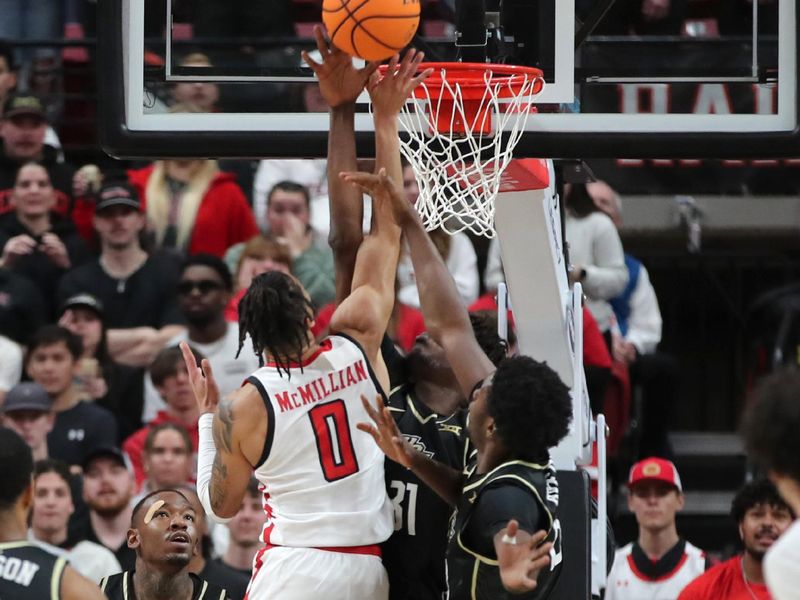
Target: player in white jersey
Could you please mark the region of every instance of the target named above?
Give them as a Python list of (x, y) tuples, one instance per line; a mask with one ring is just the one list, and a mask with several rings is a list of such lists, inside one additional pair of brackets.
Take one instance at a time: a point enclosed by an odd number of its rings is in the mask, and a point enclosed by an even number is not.
[(683, 508), (684, 502), (680, 478), (673, 462), (658, 458), (647, 458), (635, 464), (630, 471), (628, 504), (630, 509), (635, 515), (639, 528), (638, 539), (616, 551), (613, 565), (608, 577), (605, 600), (675, 600), (685, 586), (706, 570), (706, 558), (704, 552), (678, 536), (675, 519), (676, 513)]
[[(313, 311), (308, 295), (295, 278), (279, 273), (265, 273), (254, 280), (239, 306), (241, 341), (249, 334), (255, 353), (267, 362), (241, 389), (221, 401), (206, 360), (199, 370), (185, 353), (201, 414), (197, 488), (206, 512), (222, 521), (237, 513), (253, 470), (263, 487), (268, 518), (264, 531), (265, 548), (257, 555), (247, 598), (307, 599), (316, 590), (324, 590), (326, 597), (358, 600), (388, 597), (388, 584), (376, 544), (388, 538), (393, 528), (391, 506), (384, 487), (383, 460), (367, 435), (356, 430), (355, 423), (366, 419), (360, 395), (374, 396), (388, 387), (388, 377), (378, 349), (392, 310), (400, 234), (388, 203), (374, 202), (372, 229), (358, 249), (350, 294), (332, 316), (331, 329), (335, 334), (318, 343), (312, 335)], [(376, 134), (376, 167), (397, 181), (401, 180), (397, 115), (411, 91), (430, 71), (415, 75), (422, 56), (410, 50), (402, 61), (394, 57), (384, 78), (374, 74), (375, 64), (355, 73), (369, 84)]]

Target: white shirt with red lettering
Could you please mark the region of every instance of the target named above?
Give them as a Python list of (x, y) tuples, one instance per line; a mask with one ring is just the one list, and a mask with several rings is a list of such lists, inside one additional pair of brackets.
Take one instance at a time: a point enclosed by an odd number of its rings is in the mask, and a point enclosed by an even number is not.
[(290, 376), (269, 364), (253, 373), (248, 381), (259, 389), (268, 411), (269, 425), (264, 454), (254, 474), (263, 487), (263, 506), (268, 517), (263, 530), (262, 540), (268, 545), (327, 548), (371, 545), (385, 541), (393, 531), (392, 507), (386, 492), (384, 477), (384, 455), (370, 435), (356, 429), (356, 423), (371, 421), (362, 404), (361, 395), (374, 402), (380, 388), (361, 347), (347, 336), (331, 335), (323, 340), (318, 351), (302, 364), (290, 367)]

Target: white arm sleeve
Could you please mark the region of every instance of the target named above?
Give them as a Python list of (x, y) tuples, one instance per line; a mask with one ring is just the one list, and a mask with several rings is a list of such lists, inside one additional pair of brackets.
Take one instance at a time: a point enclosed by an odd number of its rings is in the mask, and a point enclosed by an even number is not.
[(210, 413), (205, 413), (200, 416), (198, 423), (199, 434), (197, 476), (196, 483), (198, 495), (206, 514), (218, 522), (223, 524), (229, 522), (231, 518), (223, 518), (214, 514), (210, 500), (209, 488), (212, 474), (212, 468), (216, 453), (216, 449), (213, 438), (213, 421), (214, 415)]

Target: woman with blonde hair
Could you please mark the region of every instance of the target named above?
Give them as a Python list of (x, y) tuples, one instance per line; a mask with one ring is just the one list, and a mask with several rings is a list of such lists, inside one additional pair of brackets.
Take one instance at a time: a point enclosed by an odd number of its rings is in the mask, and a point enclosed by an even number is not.
[[(129, 171), (128, 175), (132, 185), (136, 187), (145, 207), (148, 221), (148, 229), (157, 248), (171, 249), (183, 254), (195, 254), (206, 253), (222, 257), (229, 247), (249, 239), (259, 233), (253, 214), (233, 174), (221, 172), (216, 161), (197, 159), (169, 159), (156, 161), (151, 165), (142, 169)], [(192, 108), (175, 106), (172, 112), (192, 112)]]

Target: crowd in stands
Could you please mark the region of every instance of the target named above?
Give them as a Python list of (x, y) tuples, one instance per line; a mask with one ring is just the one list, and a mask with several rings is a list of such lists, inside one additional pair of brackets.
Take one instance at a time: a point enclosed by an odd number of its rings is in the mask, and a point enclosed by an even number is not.
[[(30, 536), (69, 560), (81, 574), (95, 581), (133, 566), (134, 554), (126, 542), (134, 504), (152, 491), (167, 487), (182, 490), (201, 517), (204, 513), (193, 487), (198, 446), (198, 411), (178, 343), (188, 341), (198, 362), (207, 357), (223, 394), (235, 390), (260, 364), (239, 330), (237, 304), (255, 276), (273, 270), (294, 274), (308, 292), (317, 313), (315, 333), (325, 335), (335, 299), (333, 255), (327, 241), (328, 214), (325, 161), (264, 160), (260, 162), (168, 159), (102, 172), (91, 164), (75, 170), (61, 150), (51, 108), (37, 93), (33, 74), (57, 60), (53, 52), (36, 53), (0, 42), (0, 411), (3, 425), (18, 432), (32, 450), (36, 462)], [(640, 540), (619, 550), (607, 597), (624, 598), (627, 559), (669, 566), (674, 547), (692, 556), (690, 581), (705, 570), (706, 562), (675, 532), (674, 515), (682, 507), (682, 490), (666, 435), (678, 376), (673, 359), (659, 351), (662, 323), (657, 297), (644, 264), (624, 252), (617, 228), (622, 222), (620, 197), (601, 181), (566, 188), (566, 236), (571, 262), (570, 281), (582, 283), (586, 298), (584, 357), (593, 411), (608, 411), (611, 403), (629, 404), (632, 385), (644, 390), (643, 429), (638, 459), (647, 459), (631, 472), (629, 504), (640, 525)], [(244, 597), (265, 516), (254, 480), (237, 516), (223, 527), (200, 518), (201, 553), (193, 559), (189, 570), (227, 589), (233, 599)], [(292, 35), (289, 5), (276, 0), (238, 3), (207, 0), (197, 12), (187, 2), (174, 0), (175, 10), (193, 23), (195, 36), (225, 31), (254, 35)], [(492, 242), (485, 271), (479, 272), (477, 252), (467, 234), (430, 233), (454, 278), (464, 303), (474, 310), (496, 310), (495, 293), (503, 277), (499, 244)], [(745, 545), (744, 582), (758, 598), (766, 597), (756, 536), (747, 524), (755, 507), (767, 512), (774, 541), (789, 525), (791, 510), (765, 482), (743, 490), (732, 508)], [(59, 38), (66, 14), (90, 13), (92, 3), (0, 0), (0, 38)], [(687, 0), (618, 1), (604, 33), (679, 33), (687, 10)], [(398, 270), (395, 310), (388, 333), (399, 348), (408, 352), (425, 329), (413, 268), (406, 248)], [(164, 100), (162, 110), (214, 112), (220, 95), (214, 84), (178, 84)], [(669, 537), (655, 540), (643, 507), (649, 497), (669, 504)], [(719, 566), (691, 584), (680, 598), (712, 598), (703, 577), (723, 576)], [(749, 2), (730, 0), (720, 23), (733, 23)], [(419, 194), (413, 170), (406, 164), (403, 184), (410, 202)], [(196, 53), (185, 58), (183, 65), (211, 65), (209, 57)], [(319, 110), (312, 99), (305, 99), (306, 110)], [(647, 464), (655, 464), (663, 475), (647, 471)], [(577, 2), (586, 11), (592, 2)], [(155, 20), (147, 26), (157, 35)]]

